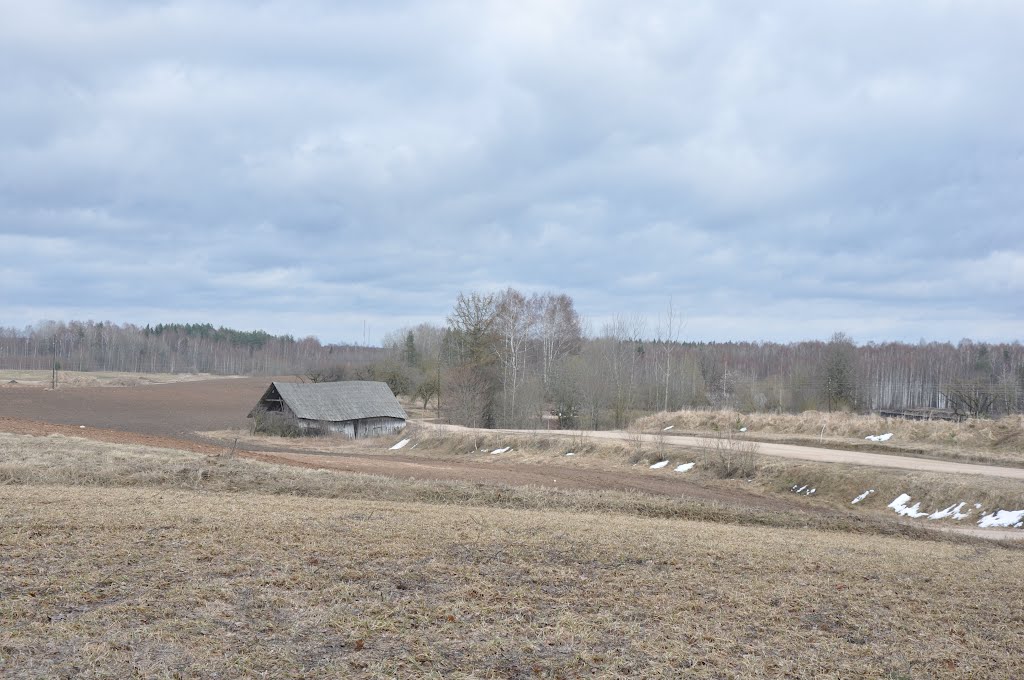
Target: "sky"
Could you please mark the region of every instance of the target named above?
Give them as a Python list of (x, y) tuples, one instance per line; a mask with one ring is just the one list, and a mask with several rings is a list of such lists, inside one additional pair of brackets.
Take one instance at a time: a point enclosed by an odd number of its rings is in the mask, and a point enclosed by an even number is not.
[(945, 0), (794, 2), (467, 0), (366, 2), (168, 0), (88, 2), (0, 0), (0, 326), (20, 327), (47, 319), (145, 323), (202, 322), (340, 342), (378, 341), (387, 332), (423, 321), (443, 323), (460, 291), (568, 292), (594, 332), (618, 315), (645, 315), (652, 336), (670, 304), (684, 322), (680, 340), (795, 341), (845, 332), (856, 341), (1016, 341), (1024, 336), (1024, 7), (1018, 0)]

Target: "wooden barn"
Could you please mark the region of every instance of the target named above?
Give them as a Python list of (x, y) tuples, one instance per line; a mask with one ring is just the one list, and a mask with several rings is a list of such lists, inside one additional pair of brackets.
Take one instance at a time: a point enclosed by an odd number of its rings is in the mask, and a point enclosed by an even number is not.
[(263, 419), (272, 418), (295, 426), (300, 432), (323, 434), (334, 433), (353, 438), (364, 438), (396, 434), (406, 426), (407, 415), (386, 383), (369, 381), (348, 381), (306, 384), (274, 381), (247, 417)]

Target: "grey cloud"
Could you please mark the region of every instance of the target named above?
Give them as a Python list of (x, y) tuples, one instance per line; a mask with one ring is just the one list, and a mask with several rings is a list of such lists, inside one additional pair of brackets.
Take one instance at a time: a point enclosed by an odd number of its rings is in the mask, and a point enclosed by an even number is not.
[(403, 323), (444, 318), (457, 291), (513, 285), (529, 290), (567, 290), (594, 322), (634, 310), (657, 316), (671, 294), (690, 319), (686, 332), (694, 338), (801, 338), (843, 329), (861, 340), (1020, 336), (1024, 131), (1022, 103), (1024, 13), (1016, 4), (914, 3), (655, 3), (642, 6), (604, 3), (405, 2), (384, 4), (188, 2), (46, 2), (0, 8), (0, 241), (5, 302), (0, 323), (22, 324), (51, 314), (144, 322), (200, 320), (341, 340), (359, 338), (367, 317), (381, 333)]

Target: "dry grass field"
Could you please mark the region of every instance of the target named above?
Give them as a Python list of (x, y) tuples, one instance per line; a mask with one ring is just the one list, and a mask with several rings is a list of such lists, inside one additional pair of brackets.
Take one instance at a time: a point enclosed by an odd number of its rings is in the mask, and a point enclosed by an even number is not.
[(1015, 678), (1024, 674), (1019, 635), (1024, 624), (1024, 592), (1020, 587), (1020, 551), (1011, 546), (942, 536), (883, 521), (839, 522), (835, 516), (800, 512), (751, 513), (673, 498), (616, 492), (578, 492), (383, 478), (292, 468), (184, 452), (55, 436), (0, 435), (0, 675), (7, 677), (548, 677), (730, 677)]
[[(94, 371), (96, 372), (66, 371), (60, 370), (58, 374), (58, 388), (89, 387), (109, 386), (114, 387), (132, 387), (144, 385), (175, 383), (228, 378), (233, 377), (201, 373), (197, 374), (183, 373), (139, 373)], [(0, 370), (0, 387), (8, 386), (39, 387), (51, 388), (51, 372), (46, 370)]]
[[(994, 419), (971, 419), (961, 422), (941, 421), (922, 421), (838, 412), (833, 413), (810, 411), (799, 414), (756, 413), (746, 414), (728, 410), (688, 410), (653, 415), (640, 419), (635, 427), (648, 432), (659, 432), (670, 426), (672, 435), (735, 432), (745, 427), (748, 436), (765, 441), (923, 456), (966, 462), (973, 462), (997, 465), (1024, 466), (1024, 415), (1015, 415)], [(866, 441), (865, 436), (893, 433), (893, 437), (885, 442)]]
[[(708, 448), (659, 445), (658, 439), (615, 441), (594, 437), (582, 432), (568, 437), (552, 433), (513, 435), (482, 432), (472, 433), (412, 424), (401, 437), (411, 441), (398, 452), (388, 450), (393, 438), (375, 442), (357, 442), (336, 438), (290, 438), (255, 436), (237, 431), (210, 432), (205, 435), (228, 446), (237, 438), (240, 444), (251, 448), (261, 446), (274, 451), (321, 454), (320, 461), (349, 460), (353, 455), (364, 457), (375, 454), (375, 470), (382, 471), (400, 454), (402, 460), (412, 459), (441, 466), (453, 475), (451, 464), (463, 469), (471, 465), (504, 468), (514, 463), (521, 470), (542, 465), (566, 483), (583, 471), (615, 473), (624, 478), (649, 480), (664, 479), (686, 480), (718, 495), (723, 500), (738, 489), (784, 500), (794, 508), (807, 507), (871, 513), (890, 519), (896, 515), (886, 505), (899, 495), (907, 492), (930, 513), (965, 501), (970, 518), (963, 521), (943, 520), (940, 525), (961, 528), (971, 527), (984, 512), (1024, 508), (1024, 485), (1020, 481), (975, 475), (953, 475), (875, 468), (867, 466), (817, 463), (757, 455), (756, 444), (735, 471), (743, 475), (725, 476), (719, 461), (720, 452)], [(674, 466), (692, 462), (695, 466), (684, 474), (673, 473)], [(813, 497), (797, 496), (793, 488), (815, 489)], [(869, 489), (874, 491), (852, 509), (851, 501)], [(660, 470), (649, 470), (649, 465), (666, 460), (670, 464)], [(511, 449), (500, 455), (490, 455), (491, 450)], [(918, 520), (935, 526), (936, 521)]]

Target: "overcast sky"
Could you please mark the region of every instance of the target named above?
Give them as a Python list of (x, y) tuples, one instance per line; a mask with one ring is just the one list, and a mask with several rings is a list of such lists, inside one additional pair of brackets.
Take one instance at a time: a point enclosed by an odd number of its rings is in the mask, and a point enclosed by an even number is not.
[(0, 325), (21, 326), (44, 319), (212, 323), (338, 341), (362, 341), (365, 322), (372, 341), (405, 324), (444, 320), (460, 290), (567, 291), (596, 330), (615, 314), (646, 313), (652, 332), (671, 297), (686, 321), (681, 340), (797, 340), (845, 332), (856, 340), (1018, 340), (1024, 334), (1024, 4), (1018, 1), (634, 2), (569, 1), (289, 2), (0, 0)]

